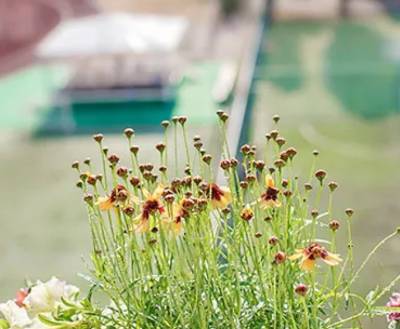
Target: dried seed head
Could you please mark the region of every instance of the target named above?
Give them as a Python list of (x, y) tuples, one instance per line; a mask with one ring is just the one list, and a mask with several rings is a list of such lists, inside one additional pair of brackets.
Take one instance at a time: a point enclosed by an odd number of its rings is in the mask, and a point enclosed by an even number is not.
[(312, 190), (312, 185), (309, 183), (305, 183), (304, 186), (305, 190), (308, 191)]
[(265, 166), (265, 162), (261, 160), (257, 160), (259, 161), (255, 161), (255, 164), (254, 162), (256, 169), (258, 169), (260, 171), (262, 171), (263, 170)]
[(242, 146), (240, 150), (242, 151), (240, 152), (244, 155), (247, 155), (248, 153), (251, 149), (249, 145), (247, 144), (246, 144)]
[(130, 217), (135, 213), (135, 211), (133, 207), (127, 206), (129, 207), (125, 207), (123, 210), (124, 214)]
[(285, 138), (281, 137), (277, 137), (275, 140), (275, 141), (280, 147), (284, 145), (286, 142)]
[(90, 205), (94, 204), (93, 203), (94, 198), (92, 194), (88, 193), (86, 195), (85, 193), (83, 200), (84, 198), (84, 201)]
[(256, 232), (255, 235), (256, 238), (261, 238), (262, 237), (262, 233), (260, 232)]
[(248, 182), (246, 181), (241, 181), (239, 184), (242, 189), (247, 189), (248, 187)]
[(118, 163), (120, 159), (119, 158), (116, 154), (112, 154), (108, 157), (108, 161), (113, 165), (116, 165)]
[(279, 239), (275, 236), (271, 236), (268, 240), (268, 242), (271, 246), (275, 246), (279, 243)]
[(230, 160), (226, 159), (222, 160), (221, 159), (220, 166), (223, 170), (227, 170), (231, 167), (231, 163)]
[(337, 220), (331, 220), (329, 223), (329, 228), (333, 231), (337, 231), (340, 227), (340, 222)]
[(284, 252), (280, 251), (276, 253), (274, 257), (274, 263), (277, 264), (281, 264), (285, 262), (286, 258), (286, 254)]
[(98, 143), (101, 143), (104, 137), (103, 134), (98, 133), (98, 134), (93, 135), (93, 139)]
[(161, 126), (166, 129), (169, 127), (170, 123), (168, 120), (165, 120), (161, 122)]
[(347, 208), (345, 211), (346, 214), (349, 218), (352, 217), (353, 213), (354, 215), (354, 210), (351, 208)]
[(74, 161), (71, 166), (73, 169), (79, 169), (79, 161)]
[(298, 284), (295, 288), (295, 293), (302, 297), (306, 296), (308, 291), (308, 287), (304, 284)]
[(279, 131), (277, 130), (273, 130), (269, 133), (271, 137), (271, 138), (275, 140), (278, 136), (279, 135)]
[(210, 164), (212, 159), (212, 156), (210, 154), (207, 154), (203, 155), (202, 159), (205, 163)]
[(164, 143), (160, 142), (161, 143), (156, 144), (156, 149), (161, 153), (165, 150), (166, 146)]
[(85, 164), (89, 166), (91, 162), (91, 160), (88, 156), (87, 158), (85, 158), (84, 162), (83, 160), (84, 164)]
[(312, 209), (311, 212), (311, 216), (315, 219), (319, 214), (318, 210), (316, 209)]
[(140, 179), (138, 177), (134, 176), (130, 178), (130, 182), (133, 187), (138, 187), (140, 184)]
[(128, 173), (128, 168), (124, 167), (121, 167), (117, 169), (117, 172), (116, 172), (119, 177), (123, 178), (127, 177)]
[(135, 132), (134, 131), (132, 128), (126, 128), (124, 131), (124, 135), (129, 139), (133, 136)]
[(282, 179), (282, 184), (281, 182), (282, 187), (286, 188), (287, 187), (289, 182), (288, 181), (287, 179)]
[(338, 185), (336, 182), (332, 181), (328, 183), (328, 186), (331, 192), (335, 191), (337, 189)]
[(273, 121), (277, 124), (279, 122), (280, 118), (281, 117), (277, 114), (276, 113), (273, 117)]

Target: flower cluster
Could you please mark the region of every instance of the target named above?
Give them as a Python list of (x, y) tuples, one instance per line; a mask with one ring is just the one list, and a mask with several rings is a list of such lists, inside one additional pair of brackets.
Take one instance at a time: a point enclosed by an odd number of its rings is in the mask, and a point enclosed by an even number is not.
[[(81, 189), (87, 210), (92, 243), (88, 281), (90, 285), (88, 298), (78, 301), (75, 290), (55, 279), (18, 292), (16, 300), (2, 305), (0, 310), (4, 318), (0, 328), (20, 328), (41, 329), (37, 323), (45, 327), (94, 329), (213, 328), (334, 329), (349, 327), (360, 328), (361, 317), (387, 314), (391, 327), (399, 325), (398, 295), (394, 295), (386, 307), (377, 306), (378, 301), (400, 280), (399, 275), (385, 287), (373, 290), (366, 298), (356, 293), (354, 284), (368, 263), (384, 243), (398, 235), (397, 230), (378, 243), (358, 268), (355, 267), (352, 237), (353, 210), (349, 208), (341, 214), (332, 206), (338, 183), (329, 179), (327, 171), (317, 168), (319, 152), (314, 150), (309, 173), (296, 174), (297, 149), (286, 146), (286, 140), (278, 130), (279, 115), (272, 118), (276, 127), (266, 134), (262, 153), (253, 145), (243, 145), (235, 158), (228, 147), (226, 130), (230, 115), (219, 110), (218, 121), (222, 142), (213, 153), (223, 155), (218, 163), (207, 150), (201, 137), (196, 135), (190, 146), (186, 117), (173, 117), (171, 121), (163, 121), (164, 139), (154, 147), (160, 159), (158, 164), (142, 162), (140, 147), (134, 144), (135, 132), (129, 128), (124, 131), (129, 155), (127, 164), (105, 146), (104, 136), (100, 134), (93, 136), (101, 154), (98, 161), (89, 159), (71, 164), (78, 174), (77, 188)], [(337, 233), (343, 225), (347, 242), (337, 238)], [(102, 309), (95, 301), (97, 297), (109, 306)]]
[[(0, 313), (2, 317), (0, 320), (0, 328), (11, 329), (43, 329), (54, 328), (55, 324), (61, 327), (65, 323), (76, 328), (85, 321), (75, 312), (71, 312), (72, 308), (71, 306), (78, 303), (79, 288), (66, 283), (54, 277), (46, 282), (39, 281), (35, 284), (17, 291), (15, 299), (0, 304)], [(63, 313), (69, 313), (68, 316), (62, 316)]]

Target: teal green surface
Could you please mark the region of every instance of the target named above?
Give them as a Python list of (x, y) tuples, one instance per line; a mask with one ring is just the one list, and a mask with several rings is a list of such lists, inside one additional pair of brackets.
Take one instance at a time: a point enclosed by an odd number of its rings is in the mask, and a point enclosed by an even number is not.
[(212, 100), (212, 88), (217, 77), (220, 64), (219, 62), (203, 62), (194, 64), (187, 70), (187, 74), (178, 88), (176, 101), (164, 103), (160, 102), (131, 102), (91, 104), (74, 104), (69, 114), (49, 106), (52, 93), (63, 84), (65, 70), (43, 66), (33, 66), (6, 77), (0, 80), (0, 95), (2, 111), (0, 115), (0, 128), (7, 129), (37, 130), (47, 133), (57, 133), (67, 128), (74, 132), (88, 132), (100, 129), (104, 131), (120, 129), (128, 125), (143, 126), (156, 126), (161, 120), (168, 119), (174, 115), (189, 115), (193, 124), (206, 124), (214, 121), (214, 115), (218, 105)]
[[(381, 118), (400, 111), (400, 100), (398, 91), (400, 83), (400, 48), (397, 41), (395, 26), (391, 31), (383, 22), (381, 27), (368, 22), (358, 21), (328, 22), (293, 22), (275, 25), (267, 35), (264, 51), (260, 59), (259, 77), (271, 82), (283, 92), (294, 92), (306, 87), (315, 74), (322, 74), (321, 82), (328, 92), (343, 106), (343, 110), (367, 119)], [(311, 62), (304, 65), (302, 58), (307, 51), (307, 40), (320, 37), (326, 39), (327, 44), (322, 54), (318, 68)], [(394, 26), (399, 24), (393, 21)]]

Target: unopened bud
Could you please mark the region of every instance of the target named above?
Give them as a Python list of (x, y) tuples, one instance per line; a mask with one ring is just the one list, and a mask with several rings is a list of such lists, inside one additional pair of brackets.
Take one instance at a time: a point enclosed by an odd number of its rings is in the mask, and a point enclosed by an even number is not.
[(98, 143), (101, 143), (104, 137), (103, 134), (99, 134), (101, 133), (93, 135), (93, 139)]
[(337, 220), (331, 220), (329, 223), (329, 228), (333, 231), (337, 231), (340, 227), (340, 222)]
[(306, 296), (308, 291), (308, 287), (304, 284), (300, 284), (295, 287), (295, 293), (302, 297)]
[(124, 131), (125, 136), (129, 139), (133, 136), (135, 132), (134, 131), (132, 128), (126, 128)]

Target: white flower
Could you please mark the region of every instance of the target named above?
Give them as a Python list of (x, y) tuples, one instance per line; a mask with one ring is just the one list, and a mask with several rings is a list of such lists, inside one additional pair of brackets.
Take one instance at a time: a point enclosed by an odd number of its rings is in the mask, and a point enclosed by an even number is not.
[(39, 281), (31, 290), (29, 294), (26, 298), (24, 302), (30, 315), (34, 316), (40, 313), (50, 312), (54, 311), (57, 306), (61, 302), (61, 298), (70, 299), (75, 294), (79, 292), (79, 289), (66, 283), (54, 277), (48, 281), (44, 283)]
[(5, 320), (9, 323), (10, 329), (24, 329), (28, 328), (31, 323), (30, 319), (25, 308), (20, 307), (13, 301), (9, 301), (0, 305), (0, 312), (3, 316)]

